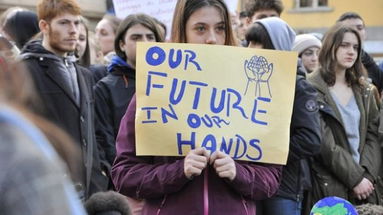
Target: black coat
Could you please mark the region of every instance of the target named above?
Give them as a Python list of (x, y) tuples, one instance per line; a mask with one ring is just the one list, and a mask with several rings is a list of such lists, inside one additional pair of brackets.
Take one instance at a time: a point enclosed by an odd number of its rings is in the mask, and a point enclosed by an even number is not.
[(382, 92), (383, 88), (383, 73), (373, 59), (367, 52), (364, 51), (363, 50), (361, 59), (363, 64), (367, 71), (368, 75), (372, 82), (377, 88), (380, 94)]
[(316, 101), (317, 99), (317, 92), (311, 84), (306, 80), (304, 71), (303, 73), (300, 66), (298, 69), (295, 92), (292, 117), (290, 128), (290, 141), (288, 158), (286, 166), (284, 166), (282, 174), (282, 181), (279, 189), (277, 195), (281, 197), (299, 201), (303, 199), (303, 192), (311, 187), (311, 179), (310, 168), (308, 164), (308, 160), (320, 152), (320, 143), (321, 139), (320, 128), (319, 109)]
[(98, 124), (96, 131), (96, 135), (97, 141), (104, 151), (107, 159), (112, 166), (116, 154), (115, 141), (119, 130), (120, 122), (125, 113), (131, 99), (135, 92), (135, 71), (132, 67), (112, 64), (110, 73), (99, 81), (94, 88), (95, 92), (95, 107)]
[[(107, 177), (103, 174), (98, 150), (95, 139), (94, 132), (94, 101), (92, 87), (93, 80), (89, 71), (75, 64), (80, 97), (80, 106), (76, 103), (74, 97), (64, 79), (62, 75), (66, 67), (64, 63), (63, 59), (48, 51), (41, 45), (41, 41), (33, 41), (26, 44), (25, 48), (22, 52), (21, 58), (26, 65), (32, 77), (42, 102), (42, 110), (36, 110), (36, 112), (42, 115), (56, 124), (68, 133), (82, 151), (83, 169), (82, 184), (85, 185), (85, 196), (89, 197), (92, 193), (106, 189), (108, 182)], [(85, 168), (89, 166), (93, 168)]]
[(94, 83), (95, 84), (104, 77), (108, 74), (106, 65), (100, 64), (96, 64), (94, 65), (90, 65), (88, 69), (90, 70), (93, 77)]

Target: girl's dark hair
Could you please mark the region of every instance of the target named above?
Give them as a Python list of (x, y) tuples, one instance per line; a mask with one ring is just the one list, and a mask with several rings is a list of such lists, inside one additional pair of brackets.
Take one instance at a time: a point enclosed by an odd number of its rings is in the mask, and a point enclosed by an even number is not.
[(348, 19), (359, 19), (363, 21), (362, 17), (358, 14), (354, 12), (347, 12), (345, 13), (344, 13), (338, 18), (337, 23), (341, 22)]
[(236, 45), (236, 41), (234, 36), (229, 13), (226, 5), (223, 0), (178, 0), (174, 11), (171, 36), (171, 41), (178, 43), (186, 43), (186, 24), (192, 14), (199, 9), (206, 7), (213, 7), (217, 8), (221, 15), (225, 26), (225, 45), (232, 45), (232, 46)]
[(275, 48), (272, 43), (271, 39), (265, 27), (261, 24), (257, 22), (255, 22), (248, 30), (245, 36), (246, 40), (249, 42), (257, 43), (262, 45), (264, 49), (270, 49), (274, 50)]
[(128, 29), (134, 26), (135, 25), (140, 24), (152, 31), (155, 36), (156, 40), (156, 42), (163, 42), (164, 39), (161, 34), (159, 28), (158, 24), (154, 19), (154, 18), (145, 14), (134, 14), (127, 16), (120, 24), (116, 33), (116, 37), (114, 42), (114, 46), (116, 54), (121, 58), (125, 60), (127, 59), (127, 57), (125, 53), (120, 47), (120, 41), (123, 41), (125, 36)]
[[(85, 18), (82, 15), (80, 19), (80, 24), (84, 26), (86, 34), (86, 45), (85, 50), (83, 56), (80, 57), (78, 63), (83, 66), (85, 67), (89, 67), (91, 63), (91, 57), (89, 39), (89, 31), (88, 26), (89, 21)], [(75, 54), (77, 55), (77, 50)], [(78, 55), (77, 57), (79, 57)]]
[(325, 82), (330, 86), (334, 85), (336, 80), (335, 71), (337, 64), (336, 53), (338, 49), (341, 45), (345, 34), (349, 32), (354, 34), (357, 38), (358, 42), (357, 58), (354, 64), (351, 68), (346, 69), (346, 80), (349, 85), (360, 85), (360, 78), (366, 74), (366, 73), (361, 61), (361, 54), (362, 50), (361, 43), (361, 39), (358, 32), (352, 28), (339, 23), (333, 26), (325, 35), (323, 41), (322, 47), (319, 54), (319, 62), (320, 66), (319, 70)]
[(248, 14), (249, 17), (252, 17), (257, 11), (266, 10), (274, 10), (280, 15), (282, 12), (284, 8), (283, 4), (281, 0), (251, 0), (253, 1), (248, 1), (250, 2), (246, 4), (246, 10)]

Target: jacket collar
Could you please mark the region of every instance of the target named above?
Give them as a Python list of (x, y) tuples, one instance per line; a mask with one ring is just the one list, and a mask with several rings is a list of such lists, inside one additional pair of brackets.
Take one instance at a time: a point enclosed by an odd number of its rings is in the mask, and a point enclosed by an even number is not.
[[(331, 95), (327, 84), (322, 77), (319, 71), (317, 70), (309, 74), (307, 78), (313, 86), (317, 89), (318, 93), (318, 97), (320, 109), (328, 113), (338, 120), (342, 125), (344, 127), (343, 121), (342, 120), (341, 115), (336, 105), (336, 104)], [(361, 140), (363, 139), (365, 134), (362, 131), (366, 124), (366, 106), (371, 95), (367, 92), (364, 92), (369, 89), (364, 89), (360, 90), (358, 87), (354, 86), (352, 89), (355, 97), (356, 102), (360, 111), (360, 124), (359, 129), (361, 133)], [(330, 107), (325, 107), (327, 105)]]

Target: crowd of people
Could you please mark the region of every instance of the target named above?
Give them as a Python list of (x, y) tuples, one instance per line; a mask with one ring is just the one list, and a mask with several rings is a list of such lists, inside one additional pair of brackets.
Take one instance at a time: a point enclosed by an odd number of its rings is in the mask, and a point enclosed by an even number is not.
[[(146, 215), (159, 214), (295, 215), (308, 214), (315, 203), (328, 196), (337, 196), (349, 201), (363, 214), (383, 214), (382, 146), (383, 136), (383, 110), (381, 104), (383, 85), (383, 72), (368, 53), (363, 50), (363, 42), (366, 38), (365, 24), (361, 16), (354, 12), (344, 13), (324, 35), (310, 32), (298, 35), (281, 17), (284, 8), (281, 0), (250, 0), (244, 11), (233, 17), (223, 0), (178, 0), (174, 11), (171, 32), (167, 32), (166, 26), (150, 14), (128, 14), (122, 21), (111, 14), (105, 15), (92, 30), (76, 0), (39, 0), (36, 12), (18, 7), (7, 9), (0, 17), (0, 108), (1, 166), (4, 171), (0, 174), (0, 214), (142, 214)], [(232, 46), (298, 52), (294, 98), (290, 128), (288, 159), (286, 165), (269, 164), (236, 160), (224, 152), (216, 151), (211, 154), (203, 147), (192, 149), (185, 157), (159, 156), (137, 156), (135, 127), (136, 107), (136, 42), (166, 42)]]

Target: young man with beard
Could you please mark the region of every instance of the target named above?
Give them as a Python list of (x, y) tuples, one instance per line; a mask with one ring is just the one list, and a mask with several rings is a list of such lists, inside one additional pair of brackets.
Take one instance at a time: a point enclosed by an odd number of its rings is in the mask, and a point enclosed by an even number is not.
[(94, 114), (92, 86), (92, 78), (89, 71), (75, 64), (69, 54), (75, 50), (79, 34), (79, 30), (81, 9), (75, 0), (40, 0), (37, 6), (37, 12), (39, 20), (39, 27), (43, 35), (43, 39), (32, 41), (26, 44), (22, 52), (21, 57), (30, 72), (42, 102), (41, 108), (35, 111), (58, 125), (69, 134), (82, 152), (82, 164), (83, 170), (72, 177), (76, 185), (76, 189), (86, 198), (95, 192), (106, 189), (107, 185), (107, 178), (101, 165), (94, 134)]

